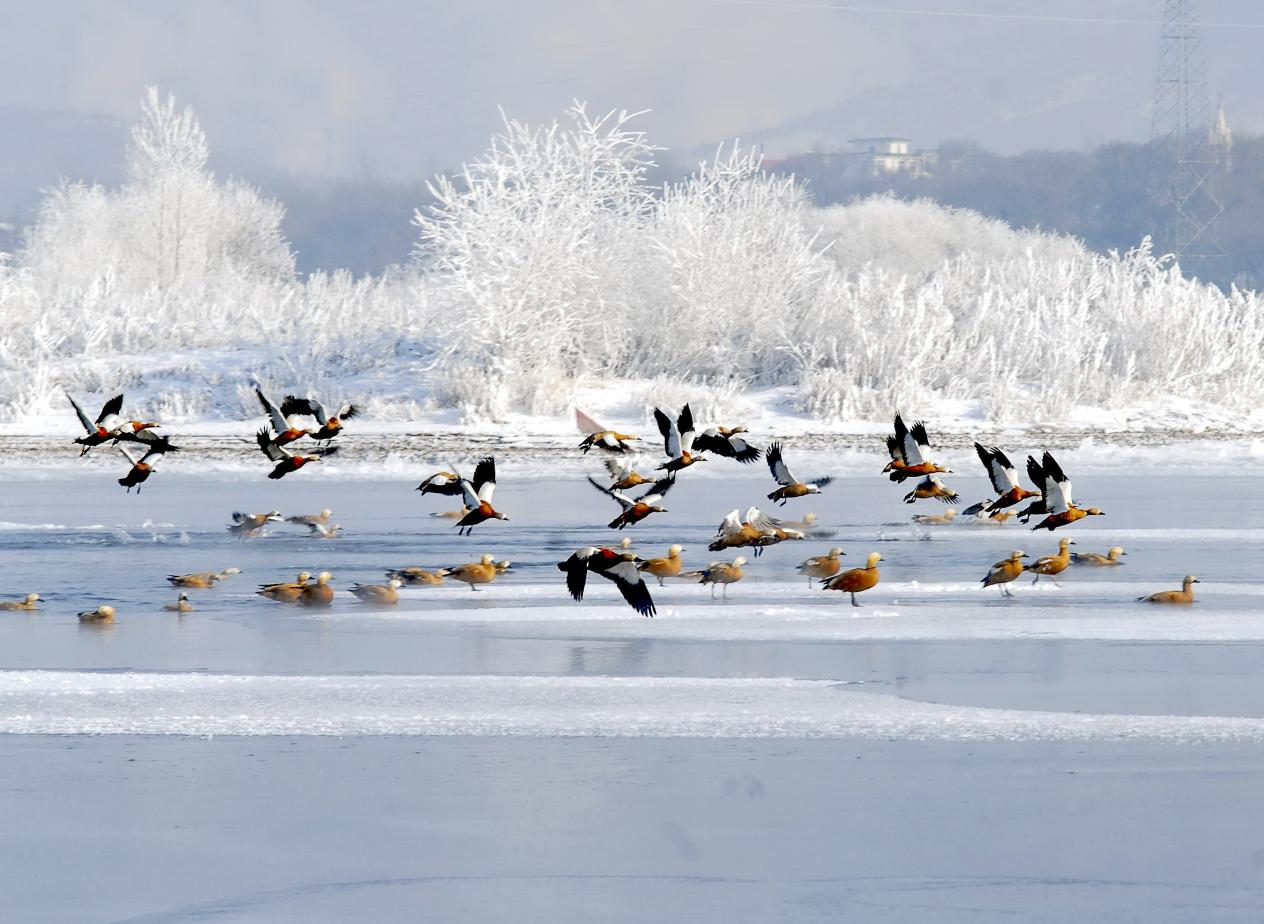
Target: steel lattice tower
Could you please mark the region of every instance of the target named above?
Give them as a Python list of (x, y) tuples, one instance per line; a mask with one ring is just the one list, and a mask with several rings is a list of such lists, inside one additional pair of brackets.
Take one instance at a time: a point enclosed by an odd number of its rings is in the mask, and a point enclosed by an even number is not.
[(1212, 136), (1213, 112), (1207, 90), (1207, 67), (1198, 26), (1198, 0), (1165, 0), (1164, 19), (1159, 55), (1151, 133), (1151, 167), (1148, 191), (1160, 217), (1155, 240), (1160, 249), (1175, 253), (1188, 273), (1214, 277), (1225, 256), (1218, 227), (1223, 208), (1220, 187), (1221, 153)]

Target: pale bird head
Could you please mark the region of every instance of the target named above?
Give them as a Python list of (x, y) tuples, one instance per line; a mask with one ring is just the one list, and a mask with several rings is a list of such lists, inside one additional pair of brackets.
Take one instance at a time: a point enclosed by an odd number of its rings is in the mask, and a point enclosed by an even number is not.
[(845, 555), (845, 553), (842, 548), (838, 547), (831, 547), (827, 556), (832, 558), (840, 556)]
[(98, 607), (97, 613), (109, 617), (113, 617), (115, 613), (113, 606), (106, 604)]
[(1121, 556), (1125, 556), (1127, 554), (1123, 548), (1118, 546), (1116, 546), (1109, 549), (1107, 555), (1111, 560), (1116, 559)]
[(876, 566), (877, 562), (884, 560), (880, 553), (872, 552), (867, 556), (867, 567), (872, 568)]
[(311, 578), (311, 574), (306, 571), (300, 571), (297, 576), (297, 583), (305, 583)]
[(323, 508), (320, 513), (322, 518), (329, 518), (333, 511), (329, 508)]
[(399, 588), (403, 586), (401, 581), (397, 579), (391, 579), (388, 583), (388, 587), (394, 590)]
[(1023, 557), (1027, 557), (1029, 555), (1025, 551), (1019, 550), (1014, 550), (1011, 554), (1011, 560), (1018, 560)]
[(317, 578), (317, 583), (322, 586), (327, 585), (332, 578), (331, 572), (326, 571), (321, 571)]
[(240, 569), (236, 567), (229, 567), (220, 572), (223, 575), (229, 575), (236, 574), (240, 573)]
[(739, 556), (732, 561), (732, 566), (739, 568), (743, 566), (747, 563), (747, 559), (743, 556)]
[(481, 556), (480, 563), (484, 566), (492, 565), (494, 562), (493, 556), (489, 554), (485, 554)]
[(1104, 512), (1098, 508), (1094, 507), (1090, 507), (1085, 510), (1085, 514), (1091, 516), (1105, 516)]
[(1200, 583), (1199, 579), (1193, 575), (1187, 575), (1184, 579), (1184, 583), (1187, 585), (1195, 583)]
[(280, 512), (281, 511), (273, 510), (264, 515), (264, 521), (274, 521), (282, 519)]
[(668, 552), (669, 557), (677, 555), (684, 551), (684, 547), (678, 544), (674, 544), (669, 547)]
[(806, 525), (811, 525), (817, 519), (817, 515), (814, 513), (807, 513), (803, 515), (803, 523)]

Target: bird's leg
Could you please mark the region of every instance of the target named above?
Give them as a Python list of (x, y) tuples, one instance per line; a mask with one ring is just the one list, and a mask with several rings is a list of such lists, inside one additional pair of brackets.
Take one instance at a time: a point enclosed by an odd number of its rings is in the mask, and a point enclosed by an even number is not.
[(710, 588), (711, 594), (711, 599), (714, 600), (714, 590), (715, 584), (713, 583)]
[(1037, 573), (1032, 583), (1035, 584), (1038, 582), (1041, 576), (1039, 573)]
[(727, 598), (727, 583), (724, 583), (722, 591), (722, 602), (726, 602)]
[(857, 601), (854, 593), (851, 593), (851, 604), (855, 607), (860, 607), (860, 605)]

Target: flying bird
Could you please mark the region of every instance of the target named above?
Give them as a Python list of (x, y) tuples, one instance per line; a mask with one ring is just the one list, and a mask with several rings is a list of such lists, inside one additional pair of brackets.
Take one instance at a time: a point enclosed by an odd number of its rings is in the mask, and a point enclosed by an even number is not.
[(959, 500), (959, 495), (948, 487), (935, 473), (925, 478), (915, 486), (913, 490), (904, 496), (904, 503), (912, 503), (920, 499), (937, 499), (948, 504), (957, 504)]
[(672, 420), (660, 409), (656, 408), (654, 412), (655, 420), (664, 441), (664, 451), (669, 461), (657, 468), (673, 473), (698, 462), (707, 461), (704, 456), (693, 456), (694, 424), (690, 407), (686, 404), (676, 419)]
[(800, 497), (820, 493), (820, 488), (832, 482), (833, 478), (828, 476), (801, 481), (790, 471), (783, 458), (781, 442), (773, 442), (768, 448), (765, 457), (772, 476), (780, 487), (767, 495), (768, 499), (776, 501), (784, 506), (790, 498)]
[(976, 452), (985, 468), (997, 497), (971, 506), (964, 511), (965, 515), (970, 516), (997, 511), (1014, 505), (1028, 498), (1039, 497), (1039, 491), (1028, 491), (1020, 486), (1016, 470), (1004, 452), (997, 447), (987, 448), (975, 441)]
[(273, 432), (272, 441), (278, 445), (286, 445), (310, 434), (311, 429), (298, 427), (289, 415), (282, 412), (280, 408), (266, 396), (260, 387), (256, 385), (255, 392), (269, 420), (269, 424)]
[(642, 574), (638, 569), (638, 557), (630, 553), (619, 552), (607, 547), (585, 547), (578, 550), (566, 560), (557, 564), (558, 569), (566, 574), (567, 589), (575, 601), (583, 601), (588, 572), (595, 573), (613, 582), (629, 605), (642, 616), (651, 617), (655, 615), (656, 609)]
[(608, 524), (608, 528), (621, 529), (639, 522), (655, 512), (668, 512), (658, 504), (676, 483), (674, 474), (654, 483), (642, 496), (634, 499), (619, 491), (608, 489), (592, 478), (588, 478), (589, 483), (599, 491), (617, 501), (622, 509), (621, 513)]
[(635, 471), (633, 460), (611, 457), (604, 460), (605, 465), (613, 481), (608, 487), (609, 490), (626, 490), (646, 484), (653, 484), (655, 479), (651, 477), (646, 477)]
[(493, 518), (507, 521), (509, 518), (494, 509), (491, 502), (496, 486), (496, 474), (494, 457), (486, 457), (477, 463), (472, 481), (462, 478), (460, 483), (462, 487), (466, 506), (470, 510), (455, 524), (458, 529), (458, 535), (470, 535), (473, 527), (485, 521)]
[(345, 403), (339, 406), (332, 415), (322, 403), (313, 399), (288, 395), (281, 404), (281, 413), (286, 418), (293, 416), (314, 416), (320, 428), (307, 434), (313, 439), (319, 441), (331, 440), (343, 430), (343, 421), (350, 420), (361, 412), (356, 405)]
[(744, 427), (729, 428), (718, 426), (706, 430), (693, 439), (693, 448), (700, 452), (709, 452), (719, 456), (734, 459), (743, 464), (755, 462), (761, 456), (761, 450), (749, 444), (741, 435), (748, 432)]
[(637, 441), (639, 437), (625, 434), (612, 430), (601, 430), (588, 434), (579, 445), (584, 455), (594, 448), (611, 453), (620, 454), (627, 454), (634, 451), (628, 442)]
[(894, 434), (886, 439), (890, 462), (882, 471), (889, 474), (891, 482), (900, 483), (909, 478), (952, 472), (930, 460), (930, 444), (924, 422), (917, 421), (909, 429), (898, 412), (894, 419)]
[(1051, 531), (1089, 516), (1101, 516), (1105, 513), (1096, 507), (1082, 508), (1076, 507), (1073, 502), (1071, 482), (1052, 455), (1047, 451), (1043, 454), (1041, 466), (1044, 476), (1042, 491), (1048, 515), (1032, 530), (1046, 529)]
[(458, 496), (464, 493), (459, 475), (453, 472), (441, 471), (428, 477), (420, 483), (415, 490), (425, 494), (431, 493), (446, 496)]
[(124, 477), (117, 480), (120, 485), (127, 487), (129, 494), (134, 486), (139, 494), (143, 484), (156, 469), (158, 461), (166, 452), (175, 451), (175, 447), (165, 448), (156, 446), (149, 449), (139, 458), (135, 457), (123, 446), (117, 446), (118, 450), (126, 457), (131, 464), (131, 468)]
[(271, 479), (279, 479), (311, 462), (320, 462), (324, 458), (337, 452), (337, 447), (318, 448), (309, 450), (304, 454), (298, 454), (272, 440), (267, 429), (261, 429), (257, 434), (256, 439), (260, 449), (269, 459), (277, 463), (267, 477)]

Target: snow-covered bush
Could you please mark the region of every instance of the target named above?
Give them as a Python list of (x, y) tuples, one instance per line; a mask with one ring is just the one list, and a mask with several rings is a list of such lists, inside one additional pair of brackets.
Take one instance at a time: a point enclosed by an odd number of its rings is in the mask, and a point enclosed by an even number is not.
[(1126, 255), (1095, 255), (1069, 237), (1015, 230), (969, 211), (879, 197), (818, 211), (793, 180), (764, 173), (756, 156), (734, 145), (665, 190), (650, 186), (647, 175), (655, 150), (626, 112), (594, 117), (575, 105), (560, 122), (537, 128), (508, 120), (486, 153), (454, 176), (433, 181), (434, 207), (417, 215), (418, 259), (412, 268), (357, 280), (344, 273), (296, 278), (292, 254), (280, 231), (282, 208), (242, 182), (217, 180), (207, 169), (207, 142), (193, 114), (150, 90), (128, 151), (128, 181), (115, 190), (69, 183), (50, 193), (21, 253), (0, 262), (0, 419), (66, 411), (61, 390), (100, 394), (126, 388), (136, 409), (171, 420), (256, 413), (251, 380), (276, 390), (315, 389), (333, 401), (351, 396), (382, 415), (413, 416), (439, 404), (458, 408), (469, 418), (562, 411), (576, 390), (620, 379), (633, 403), (671, 402), (671, 392), (735, 413), (751, 388), (778, 386), (796, 395), (800, 408), (823, 418), (885, 418), (895, 405), (913, 412), (944, 400), (974, 399), (997, 421), (1057, 423), (1077, 405), (1105, 407), (1171, 399), (1235, 410), (1252, 408), (1264, 368), (1264, 313), (1256, 293), (1218, 290), (1184, 278), (1145, 243)]

